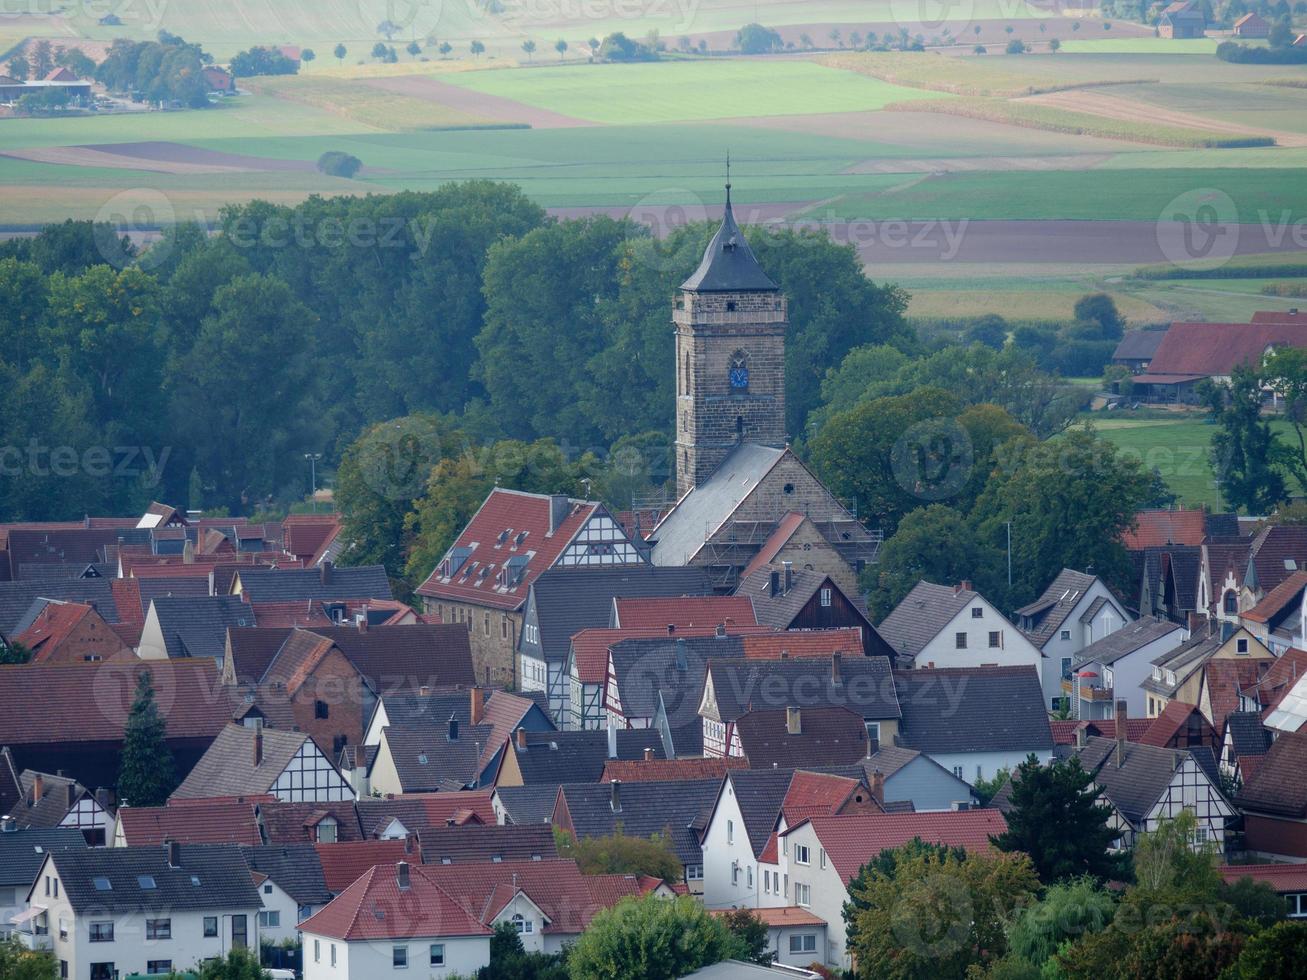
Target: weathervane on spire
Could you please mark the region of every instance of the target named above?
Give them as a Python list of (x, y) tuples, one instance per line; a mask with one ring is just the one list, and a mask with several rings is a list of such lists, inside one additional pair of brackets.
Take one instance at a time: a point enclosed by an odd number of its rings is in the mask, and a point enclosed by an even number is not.
[(729, 209), (730, 203), (730, 192), (732, 186), (730, 176), (730, 153), (728, 148), (726, 155), (726, 181), (725, 185), (726, 193), (726, 204)]

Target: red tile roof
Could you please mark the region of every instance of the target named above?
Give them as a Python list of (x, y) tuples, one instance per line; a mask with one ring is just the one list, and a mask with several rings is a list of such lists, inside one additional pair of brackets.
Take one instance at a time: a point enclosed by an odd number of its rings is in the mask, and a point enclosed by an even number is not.
[(1233, 884), (1246, 877), (1255, 881), (1268, 883), (1279, 893), (1292, 893), (1307, 892), (1307, 864), (1245, 864), (1243, 865), (1219, 865), (1218, 871), (1227, 883)]
[[(580, 631), (571, 637), (571, 646), (579, 678), (584, 684), (601, 684), (605, 682), (610, 647), (624, 640), (632, 639), (655, 638), (667, 635), (666, 625), (659, 629), (609, 629), (593, 628)], [(738, 626), (727, 626), (727, 633), (731, 635), (768, 634), (774, 632), (766, 627), (742, 625)], [(687, 627), (677, 631), (677, 635), (689, 638), (713, 636), (716, 627)]]
[[(1110, 738), (1116, 738), (1116, 719), (1078, 720), (1049, 720), (1055, 744), (1066, 745), (1074, 745), (1076, 741), (1075, 732), (1078, 727), (1084, 726), (1089, 737), (1099, 736)], [(1131, 742), (1139, 742), (1152, 726), (1153, 719), (1143, 718), (1128, 718), (1127, 723), (1127, 740)]]
[(135, 647), (139, 645), (141, 632), (144, 624), (145, 612), (141, 604), (140, 585), (139, 581), (128, 578), (110, 580), (110, 586), (114, 599), (119, 621), (114, 628), (128, 645)]
[(1148, 374), (1196, 374), (1208, 376), (1229, 376), (1235, 366), (1258, 363), (1272, 346), (1307, 347), (1307, 322), (1211, 323), (1179, 322), (1171, 325), (1151, 361)]
[(614, 600), (619, 627), (625, 629), (665, 629), (672, 624), (678, 629), (699, 627), (704, 628), (715, 627), (720, 624), (758, 625), (751, 600), (748, 596), (693, 596), (677, 597), (618, 598)]
[(546, 933), (576, 934), (583, 931), (595, 914), (624, 897), (640, 894), (639, 881), (633, 876), (607, 876), (595, 886), (580, 873), (574, 861), (561, 859), (538, 861), (528, 860), (424, 866), (423, 871), (484, 923), (489, 924), (519, 889), (550, 919), (545, 928)]
[[(788, 907), (750, 908), (749, 912), (769, 927), (775, 928), (788, 927), (809, 927), (814, 926), (825, 927), (827, 922), (806, 909), (796, 906), (786, 906)], [(732, 909), (709, 909), (711, 915), (724, 916), (731, 913)]]
[(316, 843), (317, 825), (329, 815), (336, 820), (336, 841), (340, 843), (357, 842), (363, 838), (353, 801), (292, 803), (274, 799), (261, 804), (260, 810), (267, 839), (270, 844), (293, 844)]
[(405, 840), (373, 840), (314, 845), (322, 865), (325, 881), (329, 890), (339, 895), (372, 868), (378, 865), (392, 865), (396, 862), (406, 860), (416, 864), (421, 858), (415, 847), (410, 853)]
[(46, 603), (27, 629), (13, 638), (32, 652), (31, 663), (40, 663), (49, 659), (58, 648), (88, 615), (94, 614), (92, 607), (83, 603), (51, 601)]
[(1247, 693), (1256, 695), (1259, 703), (1263, 709), (1263, 717), (1278, 704), (1284, 696), (1307, 671), (1307, 651), (1296, 648), (1290, 648), (1278, 658), (1270, 662), (1258, 681)]
[(1136, 515), (1137, 525), (1134, 530), (1126, 532), (1121, 538), (1128, 551), (1170, 545), (1201, 545), (1206, 537), (1206, 516), (1204, 510), (1143, 510)]
[(599, 781), (606, 783), (617, 779), (624, 783), (706, 779), (723, 777), (727, 770), (748, 768), (748, 760), (737, 756), (729, 757), (638, 760), (608, 760)]
[(230, 694), (220, 683), (213, 660), (132, 660), (86, 663), (0, 666), (0, 744), (14, 745), (51, 742), (117, 741), (122, 739), (139, 675), (151, 672), (156, 701), (169, 738), (214, 738), (230, 721), (233, 705)]
[(1162, 712), (1155, 718), (1142, 738), (1138, 739), (1139, 743), (1159, 747), (1167, 747), (1174, 738), (1185, 728), (1190, 717), (1198, 710), (1196, 706), (1175, 700), (1168, 702)]
[(157, 846), (165, 840), (174, 840), (184, 844), (204, 844), (233, 843), (254, 846), (263, 844), (256, 814), (257, 801), (253, 799), (240, 800), (208, 800), (180, 801), (161, 807), (124, 807), (119, 809), (118, 817), (127, 846)]
[[(299, 926), (302, 932), (329, 937), (348, 942), (361, 941), (489, 935), (491, 931), (428, 876), (429, 869), (410, 864), (408, 868), (409, 886), (400, 888), (396, 864), (368, 868), (334, 900)], [(334, 889), (329, 878), (327, 887)]]
[(1292, 603), (1301, 604), (1303, 590), (1307, 588), (1307, 570), (1299, 570), (1294, 572), (1268, 592), (1263, 597), (1253, 608), (1241, 614), (1242, 618), (1261, 623), (1268, 622)]
[[(531, 582), (554, 563), (570, 541), (601, 505), (592, 502), (570, 500), (569, 512), (553, 535), (549, 533), (551, 500), (549, 496), (496, 488), (489, 495), (455, 542), (454, 548), (470, 549), (470, 554), (453, 576), (442, 576), (443, 561), (417, 590), (419, 595), (514, 610), (525, 602)], [(500, 586), (499, 575), (509, 558), (526, 555), (529, 559), (516, 586), (507, 589)], [(505, 531), (507, 535), (502, 545), (498, 541)]]
[(446, 827), (452, 819), (457, 826), (468, 823), (495, 824), (497, 819), (492, 802), (492, 790), (405, 794), (388, 796), (380, 800), (372, 801), (375, 806), (389, 801), (395, 804), (395, 813), (410, 830), (422, 830), (409, 824), (414, 820), (408, 814), (413, 806), (419, 807), (427, 827)]
[(790, 835), (803, 826), (810, 824), (842, 879), (849, 881), (866, 862), (884, 850), (899, 847), (918, 836), (925, 842), (964, 847), (970, 853), (990, 850), (989, 836), (1006, 832), (1006, 822), (1001, 812), (992, 808), (961, 811), (813, 817), (787, 830)]
[(340, 533), (341, 523), (338, 515), (290, 515), (283, 522), (283, 546), (285, 551), (307, 562), (312, 562), (321, 552)]
[(589, 891), (592, 903), (596, 910), (611, 907), (626, 897), (639, 897), (655, 890), (666, 882), (661, 879), (645, 875), (638, 876), (621, 874), (603, 874), (583, 876)]
[(485, 702), (483, 716), (473, 721), (473, 725), (490, 725), (491, 731), (483, 747), (478, 763), (480, 767), (486, 766), (518, 727), (523, 718), (536, 702), (501, 690), (492, 691)]
[(794, 773), (781, 806), (787, 825), (794, 825), (803, 820), (811, 817), (836, 813), (862, 785), (859, 780), (847, 777), (800, 770)]
[(768, 660), (779, 659), (784, 655), (793, 659), (829, 657), (834, 653), (862, 656), (864, 652), (863, 637), (860, 629), (855, 626), (836, 629), (804, 631), (797, 630), (746, 635), (742, 641), (746, 659)]
[(749, 562), (739, 580), (743, 581), (760, 568), (771, 563), (802, 524), (805, 518), (803, 514), (796, 512), (788, 512), (777, 523), (776, 527), (763, 544), (757, 555)]

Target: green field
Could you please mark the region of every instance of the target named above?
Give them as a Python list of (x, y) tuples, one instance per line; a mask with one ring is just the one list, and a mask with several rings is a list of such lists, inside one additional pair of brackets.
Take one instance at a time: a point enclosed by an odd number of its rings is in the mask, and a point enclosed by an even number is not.
[(1157, 37), (1101, 37), (1076, 39), (1063, 42), (1062, 51), (1067, 53), (1181, 55), (1207, 54), (1214, 52), (1219, 42), (1216, 38), (1173, 39)]
[(939, 96), (796, 59), (771, 61), (721, 60), (638, 64), (552, 67), (529, 70), (464, 73), (444, 79), (453, 84), (578, 118), (617, 126), (637, 119), (646, 124), (742, 117), (778, 116), (824, 112), (853, 112), (879, 109), (892, 102)]
[(1100, 415), (1094, 415), (1092, 422), (1098, 434), (1141, 462), (1149, 470), (1157, 469), (1183, 504), (1190, 506), (1207, 505), (1218, 510), (1223, 507), (1209, 456), (1210, 443), (1214, 427), (1199, 416), (1181, 416), (1174, 420), (1133, 419)]

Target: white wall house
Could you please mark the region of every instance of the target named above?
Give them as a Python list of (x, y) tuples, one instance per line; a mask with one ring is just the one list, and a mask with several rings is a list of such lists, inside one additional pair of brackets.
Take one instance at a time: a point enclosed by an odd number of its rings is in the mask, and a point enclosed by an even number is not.
[(239, 849), (233, 845), (174, 846), (166, 847), (98, 849), (58, 851), (49, 854), (29, 892), (29, 921), (20, 927), (26, 944), (50, 950), (59, 964), (60, 976), (94, 980), (112, 980), (132, 974), (164, 973), (192, 968), (205, 959), (220, 956), (237, 946), (259, 948), (259, 898)]
[[(746, 828), (744, 816), (736, 794), (734, 781), (729, 774), (722, 782), (703, 840), (703, 903), (709, 909), (728, 909), (734, 907), (760, 908), (766, 903), (762, 891), (762, 867)], [(778, 895), (774, 904), (785, 904)]]
[(1189, 631), (1182, 626), (1166, 620), (1140, 619), (1085, 647), (1076, 657), (1072, 673), (1091, 675), (1071, 678), (1071, 716), (1078, 719), (1109, 719), (1115, 717), (1115, 700), (1126, 700), (1129, 717), (1147, 718), (1146, 695), (1140, 684), (1151, 676), (1153, 661), (1177, 648), (1189, 639)]
[(456, 975), (473, 975), (489, 962), (490, 929), (477, 920), (463, 905), (424, 874), (421, 868), (400, 862), (371, 868), (320, 911), (302, 923), (304, 980), (373, 980), (386, 977), (407, 978), (418, 976), (435, 980)]

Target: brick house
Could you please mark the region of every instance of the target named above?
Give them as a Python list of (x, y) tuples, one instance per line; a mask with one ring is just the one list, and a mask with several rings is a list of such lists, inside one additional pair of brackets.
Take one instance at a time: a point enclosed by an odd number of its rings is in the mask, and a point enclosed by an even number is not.
[(92, 663), (131, 653), (117, 632), (113, 630), (92, 604), (49, 600), (13, 640), (32, 652), (31, 663)]
[(1236, 20), (1233, 25), (1233, 34), (1238, 37), (1245, 38), (1265, 38), (1269, 36), (1270, 23), (1256, 12), (1249, 12)]
[(564, 494), (544, 495), (497, 488), (492, 491), (431, 574), (416, 591), (423, 598), (425, 611), (446, 623), (462, 623), (469, 632), (478, 683), (519, 686), (522, 674), (516, 657), (531, 583), (551, 568), (647, 565), (647, 549), (631, 539), (601, 503), (573, 499)]

